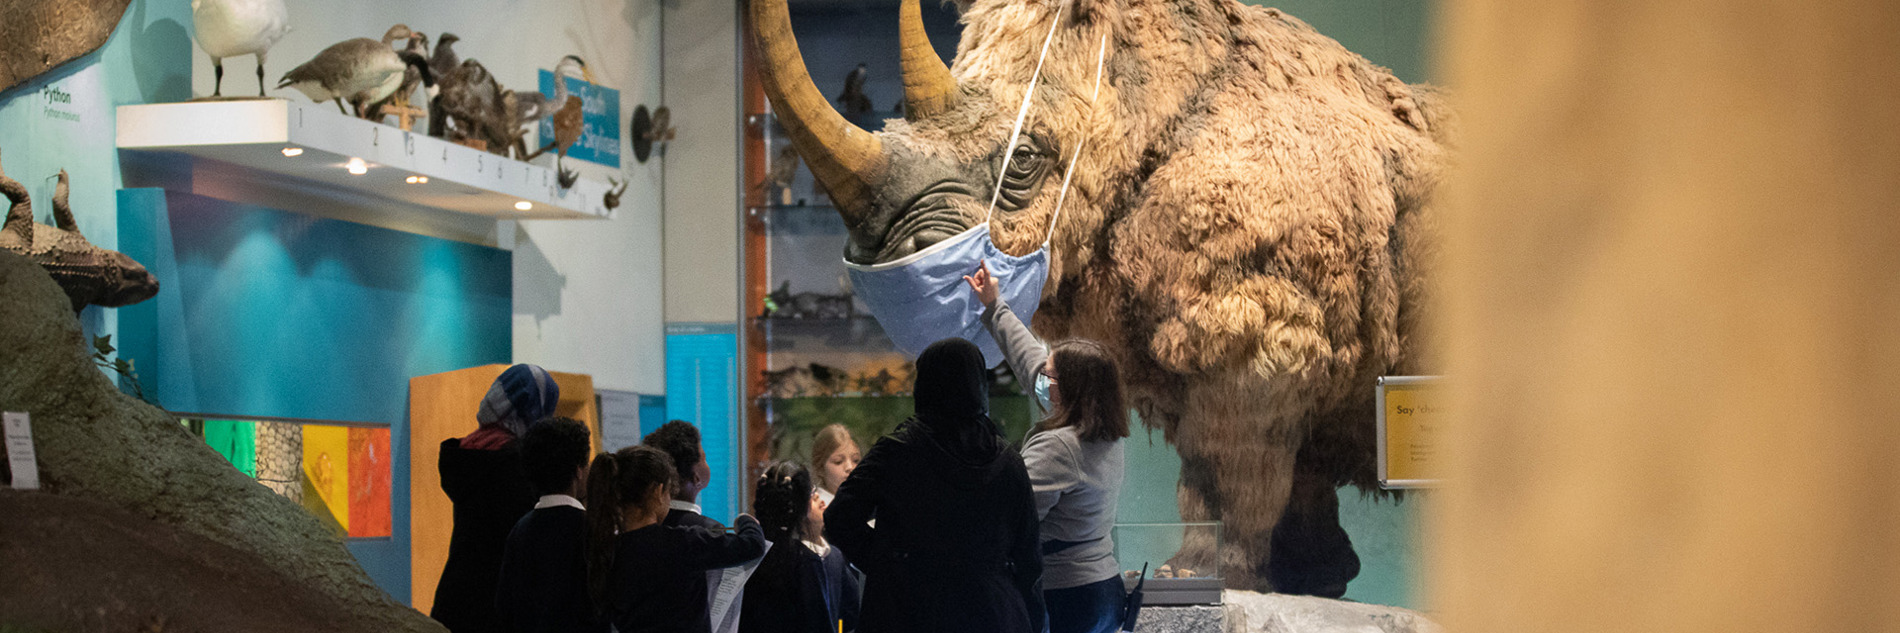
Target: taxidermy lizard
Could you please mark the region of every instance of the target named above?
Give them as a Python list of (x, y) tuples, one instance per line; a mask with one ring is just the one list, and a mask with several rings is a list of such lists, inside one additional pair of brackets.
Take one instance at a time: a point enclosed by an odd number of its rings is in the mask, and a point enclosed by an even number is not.
[(86, 240), (77, 226), (68, 203), (69, 183), (67, 172), (60, 170), (53, 201), (54, 226), (36, 224), (26, 188), (0, 171), (0, 194), (4, 194), (12, 205), (0, 230), (0, 247), (23, 256), (44, 268), (69, 297), (76, 313), (89, 304), (107, 307), (119, 307), (144, 301), (157, 293), (159, 285), (155, 277), (141, 265), (122, 253), (97, 247)]

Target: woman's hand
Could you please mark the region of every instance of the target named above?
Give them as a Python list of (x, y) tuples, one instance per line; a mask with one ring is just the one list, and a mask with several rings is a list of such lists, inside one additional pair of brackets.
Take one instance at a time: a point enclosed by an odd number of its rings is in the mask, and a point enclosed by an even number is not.
[(999, 287), (987, 267), (987, 262), (983, 262), (974, 275), (967, 275), (962, 278), (972, 287), (978, 298), (986, 308), (993, 308), (999, 297)]

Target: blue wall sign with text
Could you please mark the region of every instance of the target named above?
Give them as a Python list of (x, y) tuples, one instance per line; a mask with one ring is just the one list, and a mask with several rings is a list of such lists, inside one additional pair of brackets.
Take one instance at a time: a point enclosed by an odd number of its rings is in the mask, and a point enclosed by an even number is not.
[[(581, 137), (567, 150), (567, 157), (617, 168), (621, 166), (621, 114), (618, 90), (596, 86), (576, 77), (566, 77), (565, 81), (569, 94), (582, 98), (584, 130)], [(542, 93), (550, 96), (555, 93), (553, 72), (544, 69), (539, 71), (539, 88)], [(541, 119), (538, 129), (539, 138), (544, 145), (553, 139), (552, 118)]]

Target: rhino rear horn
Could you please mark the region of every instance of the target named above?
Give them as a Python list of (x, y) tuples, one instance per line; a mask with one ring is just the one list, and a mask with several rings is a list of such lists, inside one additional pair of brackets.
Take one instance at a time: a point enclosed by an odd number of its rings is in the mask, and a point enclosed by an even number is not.
[(900, 45), (901, 65), (905, 94), (904, 118), (914, 121), (930, 117), (951, 109), (957, 92), (956, 82), (930, 42), (921, 17), (920, 0), (904, 0), (900, 6)]

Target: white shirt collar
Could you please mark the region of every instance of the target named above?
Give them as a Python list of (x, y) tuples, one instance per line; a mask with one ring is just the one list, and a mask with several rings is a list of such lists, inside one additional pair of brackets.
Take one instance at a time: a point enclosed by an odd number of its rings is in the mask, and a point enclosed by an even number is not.
[(559, 506), (568, 506), (585, 511), (585, 508), (581, 502), (575, 498), (564, 494), (542, 495), (534, 507), (534, 509), (541, 509)]
[(695, 503), (678, 500), (669, 500), (669, 509), (688, 511), (696, 514), (703, 514), (701, 506)]
[(810, 550), (821, 558), (827, 555), (830, 549), (829, 543), (817, 542), (806, 539), (801, 539), (803, 544)]

